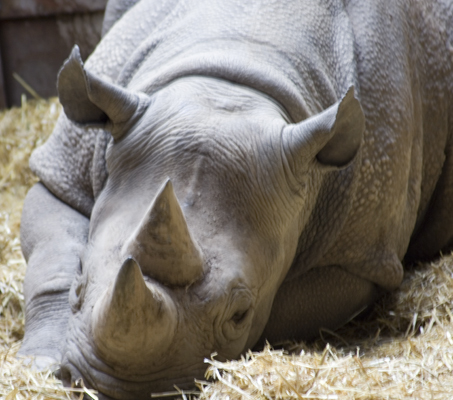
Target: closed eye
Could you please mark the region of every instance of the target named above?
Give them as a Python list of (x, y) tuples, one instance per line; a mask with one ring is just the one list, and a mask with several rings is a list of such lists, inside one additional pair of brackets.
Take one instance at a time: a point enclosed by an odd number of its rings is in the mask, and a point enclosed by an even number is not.
[(236, 312), (231, 319), (231, 321), (238, 325), (246, 319), (247, 315), (249, 310), (247, 309), (248, 310), (240, 311)]

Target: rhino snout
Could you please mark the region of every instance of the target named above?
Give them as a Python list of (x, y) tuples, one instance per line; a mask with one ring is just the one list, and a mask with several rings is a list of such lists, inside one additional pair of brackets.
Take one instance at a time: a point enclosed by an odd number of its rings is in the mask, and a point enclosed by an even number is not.
[(91, 318), (92, 331), (95, 350), (106, 363), (112, 365), (122, 365), (132, 358), (134, 359), (134, 368), (140, 370), (148, 364), (150, 359), (156, 359), (171, 345), (177, 323), (177, 311), (172, 299), (165, 290), (155, 285), (146, 284), (139, 266), (133, 259), (129, 258), (122, 265), (113, 285), (106, 292), (95, 304)]

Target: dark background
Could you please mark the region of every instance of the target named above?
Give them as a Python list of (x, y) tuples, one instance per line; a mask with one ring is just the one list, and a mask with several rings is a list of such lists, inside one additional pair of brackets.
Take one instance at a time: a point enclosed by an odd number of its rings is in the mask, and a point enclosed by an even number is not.
[(58, 71), (64, 61), (69, 55), (74, 44), (78, 44), (84, 60), (92, 52), (101, 37), (102, 21), (107, 0), (0, 0), (0, 109), (20, 105), (22, 94), (26, 94), (27, 98), (34, 98), (17, 80), (22, 80), (38, 95), (45, 98), (56, 95), (56, 79)]

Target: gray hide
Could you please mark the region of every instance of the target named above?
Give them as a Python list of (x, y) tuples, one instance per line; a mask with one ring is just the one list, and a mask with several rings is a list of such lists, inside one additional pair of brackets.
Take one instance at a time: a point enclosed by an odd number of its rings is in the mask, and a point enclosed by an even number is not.
[(26, 333), (20, 354), (34, 356), (39, 368), (54, 363), (61, 365), (61, 376), (66, 385), (82, 377), (86, 385), (100, 391), (101, 398), (136, 399), (149, 397), (150, 393), (193, 386), (193, 378), (203, 378), (203, 359), (215, 351), (220, 359), (234, 358), (263, 340), (310, 339), (322, 328), (334, 329), (371, 304), (382, 291), (398, 288), (403, 276), (402, 260), (430, 257), (451, 243), (453, 235), (452, 87), (453, 4), (445, 0), (346, 1), (302, 0), (273, 1), (213, 0), (115, 0), (108, 4), (103, 40), (84, 65), (76, 47), (59, 74), (58, 89), (64, 110), (50, 139), (31, 156), (30, 165), (41, 180), (27, 195), (22, 219), (22, 248), (29, 265), (25, 281)]

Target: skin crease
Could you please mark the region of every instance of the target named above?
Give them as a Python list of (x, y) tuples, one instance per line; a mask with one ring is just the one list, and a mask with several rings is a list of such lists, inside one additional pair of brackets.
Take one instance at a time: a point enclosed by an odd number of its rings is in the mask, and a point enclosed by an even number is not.
[[(431, 257), (453, 239), (452, 117), (453, 70), (447, 59), (452, 53), (453, 7), (445, 1), (273, 0), (240, 1), (154, 0), (129, 1), (115, 0), (108, 5), (104, 38), (84, 65), (75, 55), (63, 69), (67, 74), (59, 88), (64, 110), (50, 139), (31, 156), (30, 165), (41, 180), (26, 197), (20, 239), (28, 265), (25, 281), (26, 321), (24, 342), (20, 354), (37, 356), (43, 366), (50, 359), (61, 365), (61, 377), (67, 385), (81, 377), (87, 385), (100, 391), (101, 398), (149, 398), (149, 393), (193, 386), (193, 378), (204, 376), (203, 358), (216, 351), (220, 358), (234, 358), (263, 340), (308, 339), (317, 335), (320, 327), (335, 329), (374, 301), (380, 291), (397, 289), (403, 275), (402, 257)], [(184, 285), (170, 285), (152, 276), (152, 269), (125, 260), (143, 261), (126, 245), (169, 177), (189, 230), (203, 254), (202, 275)], [(118, 329), (108, 333), (103, 312), (116, 288), (123, 299), (147, 298), (161, 324), (143, 324), (146, 307), (117, 308), (111, 320), (124, 321)], [(139, 108), (127, 100), (140, 98)]]

